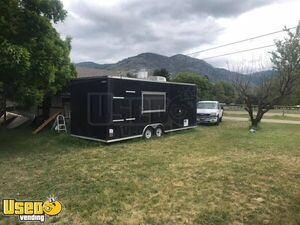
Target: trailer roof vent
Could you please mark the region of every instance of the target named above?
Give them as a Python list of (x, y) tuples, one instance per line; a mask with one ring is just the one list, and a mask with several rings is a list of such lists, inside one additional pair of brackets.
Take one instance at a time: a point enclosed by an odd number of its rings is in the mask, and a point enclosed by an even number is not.
[(166, 78), (161, 76), (149, 76), (148, 79), (153, 81), (166, 82)]
[(148, 77), (148, 71), (145, 69), (141, 69), (136, 75), (137, 78), (140, 79), (147, 79)]

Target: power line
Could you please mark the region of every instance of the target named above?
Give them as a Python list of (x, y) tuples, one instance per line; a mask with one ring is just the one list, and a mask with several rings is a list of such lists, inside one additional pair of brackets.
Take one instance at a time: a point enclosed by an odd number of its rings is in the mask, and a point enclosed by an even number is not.
[(241, 53), (255, 50), (266, 48), (275, 46), (275, 44), (271, 44), (273, 45), (268, 45), (254, 48), (243, 50), (238, 51), (224, 54), (220, 55), (213, 56), (204, 58), (201, 58), (201, 60), (206, 60), (208, 59), (220, 57), (230, 55)]
[[(193, 55), (195, 54), (204, 52), (220, 48), (232, 45), (239, 43), (240, 43), (252, 40), (263, 37), (271, 35), (278, 33), (285, 32), (285, 30), (282, 30), (278, 31), (272, 32), (265, 34), (249, 38), (237, 41), (229, 43), (214, 47), (198, 51), (186, 54), (184, 55)], [(286, 30), (296, 29), (298, 27), (290, 27), (292, 28), (287, 28)]]

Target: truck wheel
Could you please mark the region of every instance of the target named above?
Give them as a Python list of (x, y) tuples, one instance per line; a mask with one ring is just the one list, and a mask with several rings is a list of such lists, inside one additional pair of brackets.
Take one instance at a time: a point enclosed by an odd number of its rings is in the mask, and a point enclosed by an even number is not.
[(222, 117), (218, 120), (221, 122), (222, 122)]
[(157, 137), (161, 137), (163, 133), (163, 129), (161, 127), (157, 127), (155, 131), (155, 133)]
[(148, 127), (148, 129), (147, 127), (144, 133), (144, 136), (146, 139), (150, 139), (152, 136), (152, 128)]

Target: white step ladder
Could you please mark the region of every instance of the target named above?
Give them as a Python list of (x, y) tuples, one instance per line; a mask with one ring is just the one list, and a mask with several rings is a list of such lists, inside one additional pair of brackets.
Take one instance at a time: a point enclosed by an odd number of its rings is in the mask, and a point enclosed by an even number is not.
[(62, 115), (58, 115), (56, 118), (55, 123), (53, 125), (54, 129), (59, 133), (62, 131), (66, 133), (67, 133), (66, 123), (65, 121), (65, 117)]

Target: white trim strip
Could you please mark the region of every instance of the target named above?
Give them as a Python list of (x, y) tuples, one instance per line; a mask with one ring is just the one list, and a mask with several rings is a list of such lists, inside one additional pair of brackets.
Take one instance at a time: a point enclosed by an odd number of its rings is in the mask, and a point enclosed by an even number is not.
[(117, 120), (113, 120), (113, 122), (124, 122), (124, 119), (119, 119)]
[(107, 143), (117, 142), (118, 141), (131, 139), (136, 138), (142, 137), (144, 135), (138, 135), (121, 138), (108, 140), (105, 140), (101, 139), (86, 137), (87, 136), (83, 136), (71, 134), (71, 136), (84, 139), (95, 141)]
[(136, 118), (126, 118), (126, 121), (132, 121), (136, 120)]
[(165, 130), (166, 133), (174, 131), (184, 130), (187, 129), (195, 128), (198, 126), (190, 126), (190, 127), (176, 128), (178, 129)]
[(136, 138), (142, 137), (144, 135), (134, 135), (136, 136), (132, 136), (121, 138), (109, 140), (107, 140), (107, 143), (110, 143), (118, 141), (131, 139)]
[(125, 97), (123, 97), (113, 96), (113, 99), (125, 99)]
[(166, 112), (166, 110), (164, 109), (161, 109), (157, 110), (150, 110), (142, 111), (143, 114), (148, 113), (153, 113), (162, 112)]
[[(118, 141), (131, 139), (136, 138), (142, 137), (144, 135), (138, 135), (121, 138), (108, 140), (105, 140), (101, 139), (86, 137), (87, 136), (82, 136), (78, 135), (70, 134), (71, 136), (84, 139), (96, 141), (100, 142), (109, 143), (116, 142)], [(188, 127), (173, 129), (164, 131), (166, 132), (166, 133), (174, 131), (184, 130), (187, 129), (195, 128), (198, 126), (190, 126), (192, 127)]]
[(142, 94), (156, 95), (164, 95), (165, 97), (166, 93), (167, 92), (162, 92), (150, 91), (142, 91)]
[(132, 94), (136, 93), (136, 91), (132, 91), (126, 90), (126, 93), (134, 93)]
[(107, 141), (102, 139), (90, 138), (91, 137), (82, 136), (78, 135), (70, 134), (70, 136), (84, 139), (95, 141), (107, 143)]
[[(143, 83), (143, 81), (147, 82), (160, 83), (175, 84), (186, 85), (192, 86), (196, 86), (196, 84), (184, 83), (171, 82), (167, 81), (168, 82), (164, 81), (155, 81), (144, 79), (132, 78), (120, 76), (113, 76), (109, 75), (111, 76), (103, 76), (105, 77), (115, 79), (130, 80), (142, 81)], [(84, 79), (82, 78), (76, 78), (79, 79)], [(95, 78), (93, 77), (88, 77), (91, 78)], [(99, 76), (98, 77), (99, 79)]]
[(164, 82), (166, 81), (155, 81), (143, 79), (132, 78), (117, 76), (92, 76), (87, 77), (79, 77), (75, 79), (72, 80), (77, 80), (94, 79), (99, 79), (99, 78), (103, 79), (108, 78), (113, 79), (130, 80), (141, 81), (141, 82), (145, 81), (146, 82), (161, 83), (172, 84), (179, 85), (183, 85), (196, 86), (196, 84), (186, 83), (168, 82), (170, 81)]

